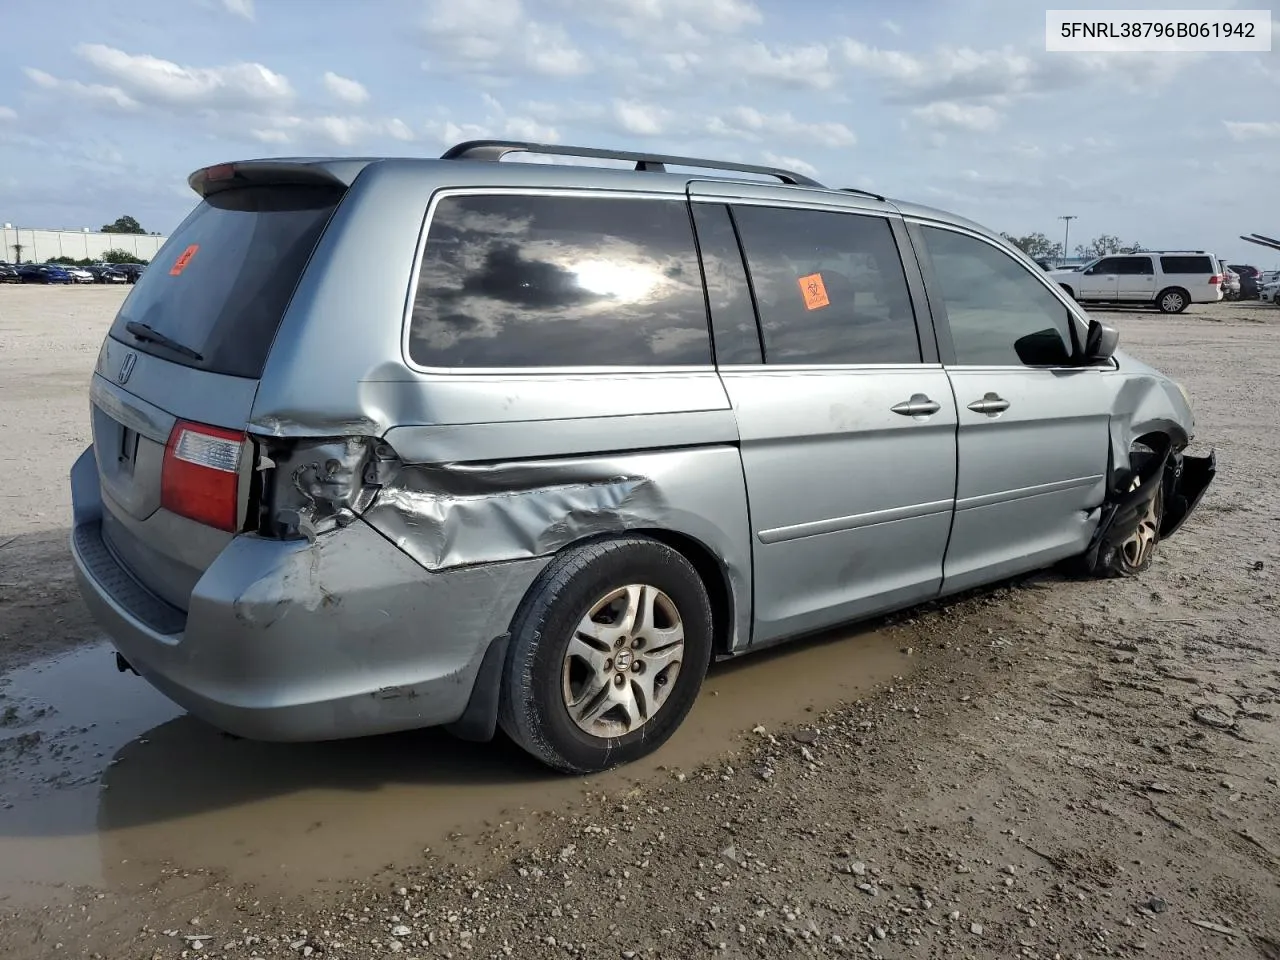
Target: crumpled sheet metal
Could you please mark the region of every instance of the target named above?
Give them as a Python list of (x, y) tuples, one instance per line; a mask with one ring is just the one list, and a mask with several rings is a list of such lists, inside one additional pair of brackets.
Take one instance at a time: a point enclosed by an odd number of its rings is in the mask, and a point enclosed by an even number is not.
[(1163, 433), (1173, 437), (1175, 450), (1185, 444), (1193, 435), (1194, 419), (1186, 399), (1170, 381), (1144, 365), (1126, 356), (1122, 360), (1120, 376), (1112, 381), (1118, 385), (1112, 404), (1110, 427), (1111, 440), (1112, 482), (1124, 482), (1132, 476), (1129, 470), (1129, 454), (1133, 444), (1138, 438), (1151, 433)]
[(728, 628), (730, 649), (737, 649), (750, 639), (751, 549), (745, 488), (737, 448), (722, 446), (589, 457), (480, 463), (377, 464), (383, 482), (375, 500), (359, 516), (429, 571), (548, 556), (588, 537), (643, 529), (681, 535), (702, 545), (720, 566), (730, 603)]
[(531, 488), (466, 494), (443, 492), (431, 482), (441, 471), (403, 468), (394, 482), (382, 490), (373, 506), (364, 512), (364, 518), (423, 566), (433, 570), (546, 555), (590, 535), (660, 525), (664, 514), (664, 500), (653, 482), (645, 478), (621, 477), (593, 482), (557, 483)]

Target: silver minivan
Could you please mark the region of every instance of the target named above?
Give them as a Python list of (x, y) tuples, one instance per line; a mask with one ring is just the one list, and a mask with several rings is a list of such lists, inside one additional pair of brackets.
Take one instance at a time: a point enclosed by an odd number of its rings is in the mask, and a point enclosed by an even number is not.
[[(73, 555), (82, 594), (118, 649), (118, 659), (190, 712), (238, 736), (316, 741), (443, 724), (463, 738), (489, 740), (499, 727), (544, 763), (584, 773), (634, 759), (662, 745), (689, 711), (710, 662), (1065, 561), (1096, 575), (1136, 575), (1195, 507), (1215, 472), (1214, 456), (1186, 456), (1194, 422), (1184, 389), (1116, 348), (1117, 333), (1087, 316), (1034, 262), (986, 229), (936, 210), (822, 185), (796, 172), (696, 159), (502, 141), (461, 143), (439, 159), (256, 160), (204, 168), (189, 178), (201, 200), (132, 289), (102, 346), (91, 387), (93, 443), (73, 466)], [(520, 151), (602, 160), (601, 167), (499, 161)]]

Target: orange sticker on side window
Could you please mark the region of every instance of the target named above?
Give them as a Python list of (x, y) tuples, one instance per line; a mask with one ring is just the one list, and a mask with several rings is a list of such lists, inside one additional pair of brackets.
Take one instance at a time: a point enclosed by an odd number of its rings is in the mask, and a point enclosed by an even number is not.
[(169, 276), (176, 276), (180, 275), (200, 248), (198, 244), (192, 244), (187, 247), (178, 257), (169, 271)]
[(815, 310), (828, 306), (830, 303), (822, 276), (819, 272), (806, 276), (800, 277), (798, 281), (807, 310)]

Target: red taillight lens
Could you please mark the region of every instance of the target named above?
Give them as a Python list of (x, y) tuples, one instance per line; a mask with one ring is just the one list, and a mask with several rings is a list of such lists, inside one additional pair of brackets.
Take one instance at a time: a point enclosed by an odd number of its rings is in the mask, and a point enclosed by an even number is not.
[(235, 169), (234, 164), (229, 163), (212, 166), (205, 169), (205, 179), (209, 181), (219, 181), (232, 179), (235, 175)]
[(162, 470), (161, 497), (162, 506), (169, 511), (218, 529), (235, 532), (237, 525), (240, 460), (245, 434), (220, 428), (180, 421), (174, 427), (168, 440)]
[(1210, 285), (1217, 284), (1221, 284), (1223, 281), (1223, 277), (1220, 275), (1213, 275), (1209, 280)]

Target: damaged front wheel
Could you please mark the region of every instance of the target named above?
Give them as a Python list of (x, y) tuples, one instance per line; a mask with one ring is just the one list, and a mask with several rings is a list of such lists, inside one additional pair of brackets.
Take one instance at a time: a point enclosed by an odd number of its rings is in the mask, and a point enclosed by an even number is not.
[(1114, 541), (1104, 542), (1099, 553), (1097, 572), (1104, 577), (1136, 576), (1146, 571), (1152, 564), (1160, 538), (1160, 529), (1164, 508), (1163, 483), (1157, 483), (1154, 495), (1146, 503), (1136, 527), (1127, 537)]

